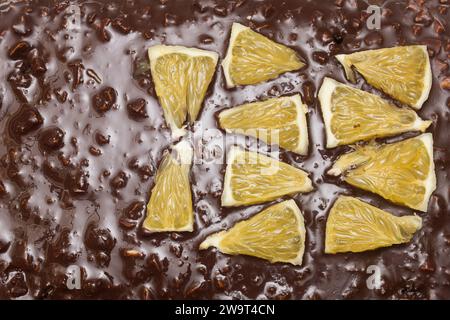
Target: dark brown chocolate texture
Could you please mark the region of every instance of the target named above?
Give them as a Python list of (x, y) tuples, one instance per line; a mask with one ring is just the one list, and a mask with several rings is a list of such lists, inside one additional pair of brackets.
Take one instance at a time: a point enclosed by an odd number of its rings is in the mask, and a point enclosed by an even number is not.
[[(224, 0), (110, 1), (64, 1), (26, 0), (2, 4), (0, 8), (0, 234), (0, 298), (72, 299), (127, 298), (141, 299), (194, 298), (347, 299), (394, 298), (419, 299), (450, 298), (449, 129), (450, 114), (449, 103), (450, 11), (445, 1), (383, 1), (381, 30), (367, 30), (367, 4), (381, 1)], [(310, 151), (305, 158), (282, 150), (281, 159), (311, 173), (316, 190), (294, 198), (304, 213), (307, 231), (304, 265), (273, 264), (256, 258), (224, 255), (214, 250), (198, 251), (198, 245), (208, 235), (256, 213), (271, 203), (244, 208), (224, 209), (219, 204), (225, 166), (217, 164), (194, 164), (191, 174), (196, 227), (192, 233), (147, 234), (142, 230), (145, 208), (163, 152), (173, 143), (154, 92), (146, 54), (148, 47), (162, 43), (197, 47), (218, 52), (224, 58), (232, 21), (242, 23), (298, 51), (308, 64), (302, 70), (285, 74), (266, 83), (226, 91), (222, 69), (218, 69), (199, 116), (203, 128), (217, 128), (215, 115), (223, 108), (276, 95), (300, 93), (309, 107)], [(324, 174), (344, 148), (325, 150), (324, 128), (316, 95), (325, 75), (346, 83), (342, 68), (332, 56), (336, 54), (405, 44), (427, 44), (434, 76), (430, 97), (419, 113), (424, 119), (431, 119), (438, 184), (427, 213), (418, 213), (423, 219), (423, 227), (410, 243), (363, 253), (324, 255), (324, 236), (327, 214), (337, 195), (342, 193), (357, 196), (397, 215), (412, 214), (411, 210), (390, 203), (376, 196), (351, 187)], [(83, 277), (81, 289), (68, 289), (65, 275), (70, 265), (80, 266)], [(366, 282), (370, 264), (381, 267), (383, 284), (380, 289), (368, 289)], [(358, 87), (378, 94), (359, 77)], [(256, 140), (239, 137), (241, 145), (256, 145)]]

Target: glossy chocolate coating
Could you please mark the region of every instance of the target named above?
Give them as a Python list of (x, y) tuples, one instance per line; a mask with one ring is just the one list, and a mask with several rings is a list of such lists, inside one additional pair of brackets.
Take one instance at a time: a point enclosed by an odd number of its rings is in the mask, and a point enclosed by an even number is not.
[[(347, 299), (396, 298), (417, 299), (450, 298), (449, 123), (450, 91), (445, 90), (450, 51), (449, 31), (450, 9), (446, 0), (420, 1), (382, 1), (382, 29), (369, 31), (365, 22), (367, 5), (378, 1), (235, 0), (71, 1), (30, 1), (2, 1), (0, 5), (0, 237), (0, 298), (30, 298), (43, 299), (92, 298), (137, 299), (198, 298)], [(195, 212), (195, 230), (191, 233), (147, 234), (141, 227), (156, 170), (164, 151), (173, 143), (153, 88), (146, 53), (148, 47), (161, 43), (196, 47), (217, 52), (224, 58), (232, 22), (239, 22), (297, 50), (307, 64), (305, 68), (262, 84), (227, 90), (221, 68), (217, 70), (196, 126), (189, 128), (192, 133), (205, 128), (217, 128), (216, 116), (220, 110), (246, 102), (279, 95), (300, 93), (309, 109), (310, 155), (302, 157), (282, 150), (281, 159), (309, 172), (315, 187), (313, 192), (294, 197), (304, 214), (307, 231), (306, 247), (303, 265), (273, 264), (252, 257), (224, 255), (215, 250), (198, 251), (198, 245), (208, 235), (252, 215), (271, 203), (229, 210), (219, 206), (225, 166), (218, 164), (194, 164), (191, 175)], [(347, 147), (325, 150), (324, 127), (316, 94), (325, 75), (346, 83), (342, 68), (334, 58), (335, 54), (406, 44), (428, 44), (433, 74), (433, 86), (429, 98), (418, 114), (434, 122), (428, 130), (433, 133), (437, 186), (426, 213), (418, 213), (423, 219), (423, 227), (410, 243), (363, 253), (324, 255), (324, 237), (327, 214), (338, 194), (354, 195), (396, 215), (413, 214), (409, 210), (357, 189), (324, 174), (332, 163)], [(81, 266), (82, 290), (69, 290), (66, 285), (66, 272), (69, 265)], [(383, 284), (379, 290), (368, 289), (366, 268), (374, 264), (381, 268)], [(236, 143), (249, 147), (257, 146), (256, 140), (239, 137)], [(212, 134), (210, 141), (195, 141), (208, 147), (222, 138)], [(357, 87), (380, 94), (359, 78)], [(417, 134), (409, 133), (390, 141)], [(79, 11), (82, 19), (72, 13)]]

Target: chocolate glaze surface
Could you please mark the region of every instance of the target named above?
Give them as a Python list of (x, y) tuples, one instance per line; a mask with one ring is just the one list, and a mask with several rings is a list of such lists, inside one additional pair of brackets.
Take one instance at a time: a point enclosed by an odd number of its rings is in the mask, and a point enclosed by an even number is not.
[[(423, 299), (450, 298), (449, 122), (450, 118), (449, 37), (450, 5), (447, 0), (421, 1), (397, 1), (217, 0), (35, 1), (0, 1), (0, 299), (41, 299), (166, 299), (170, 298), (267, 299)], [(219, 205), (225, 166), (213, 163), (195, 163), (191, 175), (195, 212), (195, 230), (191, 233), (148, 234), (141, 229), (156, 170), (164, 151), (174, 142), (166, 125), (153, 88), (146, 52), (147, 47), (161, 43), (196, 47), (217, 52), (224, 58), (232, 22), (239, 22), (297, 50), (307, 65), (298, 72), (287, 73), (267, 83), (227, 90), (221, 68), (217, 69), (197, 124), (189, 128), (196, 148), (210, 148), (223, 140), (215, 119), (220, 110), (242, 103), (279, 95), (300, 93), (309, 109), (310, 155), (303, 157), (282, 150), (280, 156), (284, 161), (310, 172), (316, 191), (294, 197), (304, 214), (307, 231), (306, 248), (303, 265), (273, 264), (252, 257), (224, 255), (213, 249), (198, 251), (198, 245), (207, 235), (230, 226), (270, 205), (266, 204), (226, 210)], [(342, 68), (334, 58), (335, 54), (406, 44), (427, 44), (433, 73), (433, 85), (430, 97), (418, 114), (434, 122), (428, 130), (433, 133), (437, 186), (426, 213), (418, 213), (423, 219), (423, 227), (410, 243), (363, 253), (324, 255), (324, 234), (327, 215), (338, 194), (354, 195), (396, 215), (412, 214), (412, 211), (352, 187), (324, 173), (347, 147), (325, 150), (324, 127), (316, 94), (325, 75), (346, 83)], [(365, 10), (370, 2), (382, 7), (381, 30), (367, 30)], [(81, 290), (69, 290), (66, 285), (67, 268), (72, 265), (81, 266), (82, 286)], [(371, 265), (377, 265), (383, 274), (380, 289), (368, 289), (366, 268)], [(226, 139), (226, 146), (237, 143), (251, 149), (259, 144), (253, 138)], [(359, 78), (357, 87), (382, 95)], [(209, 137), (195, 138), (208, 127)], [(387, 140), (392, 141), (418, 134), (410, 133)]]

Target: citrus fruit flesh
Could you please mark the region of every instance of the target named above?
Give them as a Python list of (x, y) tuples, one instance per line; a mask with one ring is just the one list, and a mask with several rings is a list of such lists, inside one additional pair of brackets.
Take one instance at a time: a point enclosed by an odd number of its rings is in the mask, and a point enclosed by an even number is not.
[(237, 133), (257, 138), (268, 144), (277, 144), (287, 150), (295, 152), (302, 155), (306, 155), (308, 151), (308, 131), (306, 117), (307, 107), (303, 104), (299, 95), (276, 98), (246, 104), (228, 109), (219, 113), (219, 121), (220, 127), (231, 133)]
[(415, 215), (398, 217), (371, 205), (356, 198), (345, 196), (340, 196), (334, 204), (329, 214), (326, 226), (325, 253), (355, 252), (359, 252), (376, 249), (382, 247), (387, 247), (395, 244), (406, 243), (410, 241), (414, 235), (416, 231), (420, 229), (422, 225), (422, 219)]
[(436, 179), (433, 158), (433, 140), (430, 132), (416, 137), (385, 145), (371, 144), (357, 148), (353, 152), (345, 154), (338, 159), (328, 173), (332, 175), (343, 175), (344, 181), (356, 187), (375, 193), (392, 202), (422, 211), (427, 211), (429, 199), (436, 186)]
[(173, 148), (171, 153), (166, 153), (159, 167), (155, 180), (155, 184), (151, 192), (150, 199), (147, 206), (147, 216), (143, 224), (144, 228), (152, 232), (163, 232), (172, 231), (176, 232), (193, 230), (193, 209), (189, 175), (193, 152), (192, 148), (187, 141), (181, 141)]
[(273, 263), (278, 262), (290, 263), (294, 265), (301, 265), (304, 252), (306, 232), (303, 217), (301, 212), (294, 200), (289, 200), (271, 206), (253, 216), (250, 219), (239, 222), (228, 230), (217, 233), (210, 236), (201, 243), (200, 248), (202, 250), (211, 247), (215, 247), (225, 254), (236, 255), (247, 255), (256, 257), (267, 260)]
[(422, 120), (414, 111), (409, 108), (400, 108), (376, 95), (345, 85), (329, 78), (325, 78), (321, 87), (318, 95), (326, 128), (327, 140), (327, 148), (332, 148), (341, 145), (350, 144), (359, 141), (363, 141), (381, 137), (386, 137), (391, 136), (409, 131), (417, 131), (424, 132), (432, 122)]
[(308, 178), (308, 174), (302, 170), (267, 156), (254, 152), (244, 150), (239, 147), (233, 146), (228, 153), (227, 158), (227, 166), (225, 174), (223, 191), (221, 199), (223, 206), (236, 206), (256, 204), (271, 201), (283, 196), (303, 192), (308, 192), (313, 189), (311, 180)]
[(218, 54), (214, 52), (192, 48), (177, 46), (157, 45), (149, 48), (148, 52), (150, 61), (150, 67), (156, 93), (163, 110), (166, 121), (171, 130), (174, 137), (184, 136), (185, 132), (183, 125), (189, 117), (189, 122), (194, 122), (199, 114), (203, 101), (210, 83), (213, 77), (218, 59)]
[(201, 56), (199, 57), (191, 58), (188, 73), (187, 101), (189, 121), (192, 123), (196, 120), (200, 110), (208, 88), (214, 74), (217, 62), (217, 56), (215, 59), (209, 56)]
[(250, 85), (259, 83), (276, 78), (283, 73), (300, 69), (305, 65), (294, 50), (271, 40), (247, 27), (237, 23), (233, 23), (227, 54), (222, 64), (224, 70), (226, 81), (228, 87), (233, 87), (237, 85)]
[(355, 75), (351, 67), (353, 67), (364, 77), (369, 84), (395, 99), (416, 109), (420, 109), (422, 105), (428, 98), (432, 82), (432, 76), (428, 53), (426, 46), (420, 45), (411, 45), (380, 49), (363, 51), (350, 54), (337, 55), (336, 57), (343, 66), (347, 77), (350, 81), (355, 82)]

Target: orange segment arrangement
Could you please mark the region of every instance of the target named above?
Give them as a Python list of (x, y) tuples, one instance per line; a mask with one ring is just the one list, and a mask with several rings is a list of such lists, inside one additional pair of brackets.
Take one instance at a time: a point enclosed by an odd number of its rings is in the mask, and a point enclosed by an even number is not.
[[(244, 302), (216, 309), (178, 301), (170, 313), (180, 320), (230, 312), (222, 319), (250, 320), (251, 316), (288, 320), (273, 300), (324, 300), (331, 299), (427, 300), (450, 299), (450, 0), (0, 0), (0, 259), (0, 300), (104, 299), (121, 300), (272, 300), (259, 306)], [(298, 305), (291, 317), (306, 316), (302, 305)], [(150, 317), (159, 317), (158, 310), (149, 305)]]

